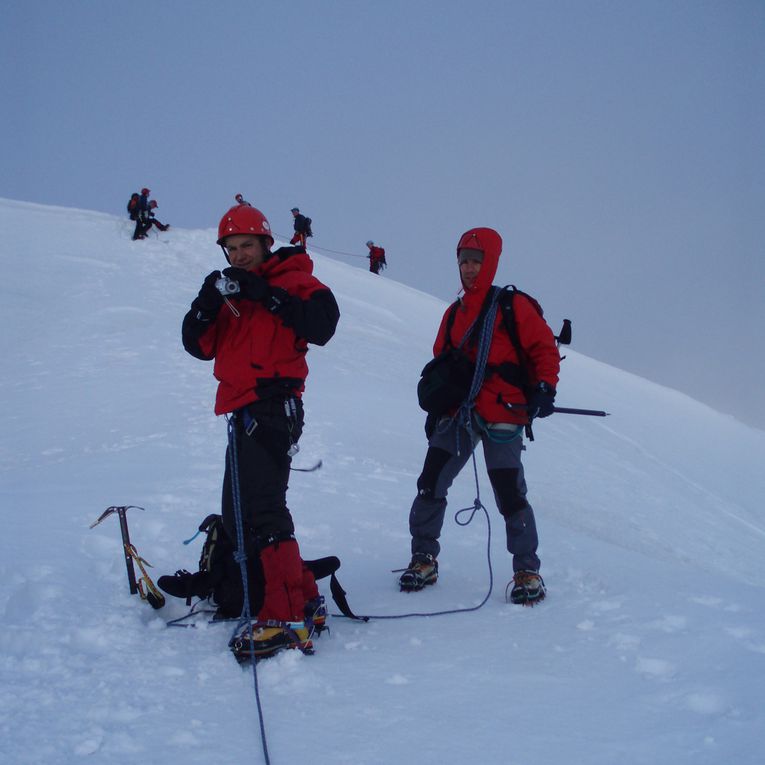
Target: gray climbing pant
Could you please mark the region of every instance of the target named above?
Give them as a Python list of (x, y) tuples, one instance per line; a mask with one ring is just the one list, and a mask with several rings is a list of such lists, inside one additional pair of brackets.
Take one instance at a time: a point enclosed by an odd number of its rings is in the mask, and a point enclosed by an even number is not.
[(447, 504), (447, 493), (454, 480), (470, 458), (479, 440), (482, 444), (486, 466), (498, 508), (505, 521), (507, 548), (513, 557), (513, 570), (539, 571), (540, 561), (537, 555), (538, 539), (533, 509), (526, 499), (527, 490), (521, 458), (523, 447), (521, 427), (517, 430), (497, 430), (491, 427), (481, 428), (476, 421), (471, 431), (457, 424), (456, 419), (442, 418), (431, 435), (422, 472), (417, 482), (418, 493), (410, 510), (409, 525), (412, 538), (411, 553), (423, 553), (437, 557), (440, 551), (439, 539), (444, 521)]

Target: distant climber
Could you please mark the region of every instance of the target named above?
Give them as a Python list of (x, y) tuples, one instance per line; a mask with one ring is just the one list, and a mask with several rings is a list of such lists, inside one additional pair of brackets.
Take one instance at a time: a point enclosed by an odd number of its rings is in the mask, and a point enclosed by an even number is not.
[(365, 243), (369, 250), (370, 254), (367, 256), (370, 260), (369, 269), (373, 274), (378, 274), (387, 267), (387, 262), (385, 256), (385, 252), (384, 248), (375, 245), (373, 241), (369, 240)]
[(301, 214), (299, 208), (295, 207), (291, 210), (294, 220), (294, 234), (289, 244), (306, 246), (306, 238), (314, 236), (311, 229), (312, 219)]

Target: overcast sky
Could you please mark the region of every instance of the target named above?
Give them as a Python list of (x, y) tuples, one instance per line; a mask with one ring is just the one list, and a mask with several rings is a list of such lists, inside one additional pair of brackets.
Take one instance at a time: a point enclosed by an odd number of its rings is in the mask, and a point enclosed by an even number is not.
[[(0, 0), (0, 97), (0, 197), (123, 214), (128, 194), (147, 184), (159, 203), (159, 220), (190, 228), (214, 227), (238, 191), (265, 212), (276, 232), (290, 233), (294, 204), (314, 219), (314, 245), (363, 256), (369, 238), (385, 246), (390, 266), (386, 276), (451, 300), (459, 284), (453, 249), (462, 231), (474, 226), (494, 226), (505, 241), (497, 283), (513, 283), (539, 297), (555, 330), (563, 317), (572, 318), (576, 350), (684, 391), (759, 427), (765, 427), (763, 329), (765, 325), (765, 3), (740, 1), (420, 2), (306, 2), (113, 2)], [(561, 405), (598, 406), (598, 401), (569, 401), (561, 390)], [(29, 273), (28, 253), (19, 253), (19, 275)], [(364, 267), (363, 259), (336, 256)], [(211, 241), (211, 264), (219, 258)]]

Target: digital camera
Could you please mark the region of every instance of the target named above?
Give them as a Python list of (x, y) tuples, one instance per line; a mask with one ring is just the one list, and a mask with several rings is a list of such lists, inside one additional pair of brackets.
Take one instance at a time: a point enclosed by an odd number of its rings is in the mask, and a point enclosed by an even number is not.
[(240, 292), (240, 283), (225, 276), (215, 281), (215, 286), (222, 295), (232, 295)]

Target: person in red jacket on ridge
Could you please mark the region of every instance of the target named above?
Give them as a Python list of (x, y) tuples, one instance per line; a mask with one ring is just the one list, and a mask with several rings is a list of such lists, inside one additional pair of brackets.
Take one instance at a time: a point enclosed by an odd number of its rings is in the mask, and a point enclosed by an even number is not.
[[(284, 247), (271, 252), (274, 242), (269, 223), (261, 211), (247, 204), (238, 204), (226, 212), (219, 223), (218, 240), (231, 267), (209, 273), (183, 321), (182, 334), (184, 348), (197, 359), (214, 360), (214, 375), (218, 382), (214, 413), (233, 417), (237, 446), (240, 501), (248, 560), (259, 555), (265, 580), (265, 595), (254, 634), (255, 656), (267, 656), (285, 647), (311, 647), (309, 630), (304, 620), (319, 595), (313, 576), (303, 565), (286, 496), (291, 461), (301, 435), (304, 421), (302, 394), (308, 371), (306, 356), (310, 344), (324, 345), (333, 337), (339, 317), (339, 309), (331, 290), (313, 276), (313, 263), (303, 247)], [(227, 454), (222, 497), (222, 523), (230, 539), (237, 543), (229, 447)], [(224, 278), (235, 283), (225, 297), (217, 283)]]
[[(412, 560), (398, 581), (402, 591), (416, 591), (436, 582), (438, 574), (439, 539), (445, 516), (448, 489), (468, 460), (478, 442), (482, 442), (487, 471), (500, 512), (505, 519), (507, 548), (513, 557), (513, 584), (510, 601), (530, 606), (546, 597), (545, 585), (539, 573), (538, 538), (533, 510), (526, 498), (527, 490), (521, 458), (524, 426), (534, 418), (552, 415), (560, 358), (553, 332), (528, 298), (520, 293), (512, 297), (518, 337), (537, 385), (528, 400), (519, 386), (517, 353), (506, 328), (501, 310), (497, 310), (485, 376), (472, 410), (469, 430), (459, 423), (454, 411), (436, 420), (430, 414), (425, 426), (429, 442), (422, 472), (417, 482), (418, 493), (411, 507), (409, 520)], [(502, 247), (501, 236), (491, 228), (476, 228), (468, 231), (460, 238), (457, 249), (457, 259), (464, 296), (444, 313), (433, 350), (435, 357), (448, 346), (456, 348), (479, 314), (492, 285)], [(477, 352), (475, 343), (468, 342), (463, 349), (475, 363)], [(504, 402), (528, 405), (519, 409), (507, 409)]]
[(369, 271), (377, 275), (388, 265), (385, 257), (385, 252), (384, 248), (375, 245), (374, 241), (370, 240), (365, 243), (371, 253), (366, 257), (369, 257), (370, 261)]

